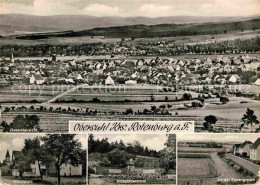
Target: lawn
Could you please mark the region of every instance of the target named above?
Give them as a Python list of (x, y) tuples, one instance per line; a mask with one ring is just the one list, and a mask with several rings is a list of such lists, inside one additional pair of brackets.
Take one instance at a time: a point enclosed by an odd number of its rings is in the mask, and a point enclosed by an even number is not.
[(217, 173), (217, 171), (213, 162), (212, 159), (204, 158), (178, 158), (178, 176), (183, 177), (198, 177), (196, 178), (205, 177), (215, 177)]

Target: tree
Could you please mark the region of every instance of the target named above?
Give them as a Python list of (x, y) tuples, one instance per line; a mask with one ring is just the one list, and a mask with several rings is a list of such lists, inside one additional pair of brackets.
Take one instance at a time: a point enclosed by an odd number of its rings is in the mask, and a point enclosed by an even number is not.
[(182, 97), (183, 100), (191, 100), (192, 99), (192, 95), (189, 93), (184, 93)]
[(39, 118), (37, 115), (24, 115), (26, 116), (21, 115), (17, 115), (14, 119), (13, 122), (11, 122), (9, 126), (11, 130), (12, 129), (38, 129), (36, 130), (41, 131), (39, 124), (40, 119)]
[(75, 139), (75, 135), (71, 134), (49, 134), (42, 138), (44, 142), (44, 146), (49, 155), (52, 155), (55, 159), (55, 165), (58, 175), (58, 184), (60, 184), (60, 175), (61, 165), (70, 162), (71, 165), (76, 166), (80, 163), (81, 147), (81, 143), (77, 140)]
[(41, 182), (43, 179), (43, 172), (41, 166), (43, 165), (47, 167), (48, 168), (53, 160), (54, 160), (52, 156), (48, 155), (48, 151), (46, 150), (45, 150), (44, 146), (40, 144), (40, 139), (37, 137), (33, 139), (26, 139), (24, 148), (22, 150), (23, 155), (26, 157), (26, 160), (25, 160), (27, 164), (25, 165), (30, 166), (30, 164), (34, 164), (36, 162), (38, 166), (40, 174)]
[(122, 167), (126, 167), (127, 165), (127, 161), (131, 158), (131, 154), (130, 156), (126, 151), (117, 149), (116, 149), (112, 150), (112, 151), (108, 153), (108, 158), (111, 163), (112, 166)]
[(3, 132), (10, 132), (10, 127), (6, 121), (2, 121), (1, 125), (0, 126), (3, 127)]
[(225, 104), (229, 102), (229, 101), (228, 97), (220, 97), (220, 102), (223, 104)]
[(254, 113), (254, 110), (247, 108), (247, 110), (245, 114), (243, 115), (242, 119), (244, 123), (243, 125), (242, 123), (241, 127), (245, 126), (244, 125), (244, 124), (248, 125), (251, 125), (251, 130), (254, 123), (255, 124), (259, 124), (259, 120), (258, 122), (257, 117)]
[(206, 130), (211, 130), (212, 128), (212, 124), (215, 124), (217, 122), (217, 118), (213, 115), (208, 115), (210, 116), (207, 116), (204, 118), (205, 122), (204, 121), (203, 125)]
[(154, 113), (157, 108), (155, 105), (154, 105), (152, 107), (151, 105), (151, 109)]
[(152, 93), (150, 97), (151, 102), (154, 102), (155, 100), (154, 95)]
[(133, 110), (130, 108), (128, 108), (125, 113), (128, 114), (132, 114), (133, 116)]

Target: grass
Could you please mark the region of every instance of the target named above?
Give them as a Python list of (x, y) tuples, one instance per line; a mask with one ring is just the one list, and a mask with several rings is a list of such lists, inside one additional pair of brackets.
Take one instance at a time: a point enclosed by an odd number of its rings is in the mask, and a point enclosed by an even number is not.
[(180, 153), (179, 151), (178, 156), (180, 158), (210, 158), (210, 157), (209, 153)]
[(216, 174), (216, 169), (214, 165), (213, 166), (213, 162), (211, 159), (203, 158), (199, 159), (191, 158), (178, 158), (178, 175), (182, 177), (198, 177), (196, 178), (203, 177), (211, 177)]
[(223, 148), (210, 148), (194, 147), (185, 147), (179, 146), (178, 149), (179, 152), (182, 153), (189, 153), (187, 152), (192, 153), (205, 153), (216, 152), (223, 151)]

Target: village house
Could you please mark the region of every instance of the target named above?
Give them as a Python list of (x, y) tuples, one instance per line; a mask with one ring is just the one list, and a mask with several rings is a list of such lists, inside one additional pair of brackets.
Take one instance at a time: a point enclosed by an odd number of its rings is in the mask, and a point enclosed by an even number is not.
[(260, 161), (260, 138), (259, 138), (251, 145), (250, 150), (250, 159), (256, 161)]
[(33, 74), (30, 78), (30, 84), (36, 84), (40, 85), (44, 83), (45, 81), (45, 80), (41, 75), (37, 74)]
[(233, 83), (237, 83), (241, 82), (241, 78), (236, 74), (232, 75), (231, 75), (229, 79), (229, 82)]
[(240, 144), (238, 144), (234, 145), (233, 150), (234, 148), (233, 152), (234, 150), (234, 155), (238, 154), (242, 156), (246, 156), (249, 157), (250, 155), (250, 147), (252, 146), (252, 142), (250, 141), (245, 141), (244, 143)]
[(260, 78), (259, 78), (255, 81), (255, 85), (260, 86)]
[(125, 84), (128, 85), (136, 85), (137, 83), (137, 81), (133, 80), (132, 80), (125, 81)]
[[(51, 168), (47, 169), (44, 165), (40, 165), (40, 168), (39, 167), (38, 162), (35, 161), (34, 163), (30, 165), (30, 170), (28, 171), (23, 172), (22, 176), (25, 177), (39, 177), (40, 175), (40, 170), (41, 167), (42, 174), (45, 175), (57, 175), (57, 173), (54, 164), (49, 167)], [(61, 165), (60, 170), (60, 175), (63, 176), (82, 176), (82, 164), (78, 164), (77, 166), (74, 166), (69, 162)], [(13, 151), (12, 154), (12, 159), (10, 156), (9, 151), (8, 149), (4, 161), (11, 167), (12, 165), (12, 176), (18, 177), (20, 174), (18, 169), (16, 169), (15, 164), (16, 160), (22, 155), (21, 151)]]
[(109, 75), (105, 81), (105, 85), (115, 85), (114, 81)]

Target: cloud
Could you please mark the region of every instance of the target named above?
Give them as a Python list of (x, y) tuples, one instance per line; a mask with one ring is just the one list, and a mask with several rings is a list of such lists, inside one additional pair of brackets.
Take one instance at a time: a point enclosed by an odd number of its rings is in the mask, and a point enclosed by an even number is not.
[(255, 0), (213, 0), (212, 2), (203, 4), (200, 8), (201, 12), (203, 15), (220, 16), (242, 16), (255, 15), (260, 13), (260, 2)]
[(173, 14), (174, 8), (173, 6), (163, 5), (147, 4), (145, 4), (141, 6), (140, 7), (138, 10), (140, 16), (159, 17), (157, 16), (169, 16)]
[(240, 16), (255, 15), (260, 13), (260, 0), (185, 0), (160, 0), (161, 5), (157, 0), (98, 0), (94, 1), (74, 0), (4, 0), (0, 3), (0, 14), (16, 13), (38, 15), (53, 15), (66, 14), (70, 15), (73, 14), (78, 15), (80, 14), (98, 16), (143, 16), (152, 17), (175, 16), (181, 15), (198, 16)]
[(140, 16), (155, 17), (173, 16), (192, 15), (196, 15), (196, 11), (192, 11), (191, 7), (186, 4), (182, 4), (166, 5), (148, 4), (143, 4), (145, 5), (141, 5), (136, 13), (137, 14)]
[(90, 4), (90, 5), (84, 8), (84, 10), (87, 15), (102, 16), (118, 16), (120, 15), (120, 11), (119, 7), (114, 6), (116, 7), (109, 6), (102, 4)]
[(30, 4), (23, 4), (21, 3), (19, 4), (15, 2), (3, 1), (4, 2), (0, 4), (0, 10), (1, 14), (19, 13), (23, 14), (42, 15), (48, 15), (67, 14), (71, 14), (73, 11), (73, 14), (78, 14), (79, 10), (76, 8), (71, 6), (70, 4), (71, 0), (55, 0), (57, 1), (49, 0), (35, 0)]

